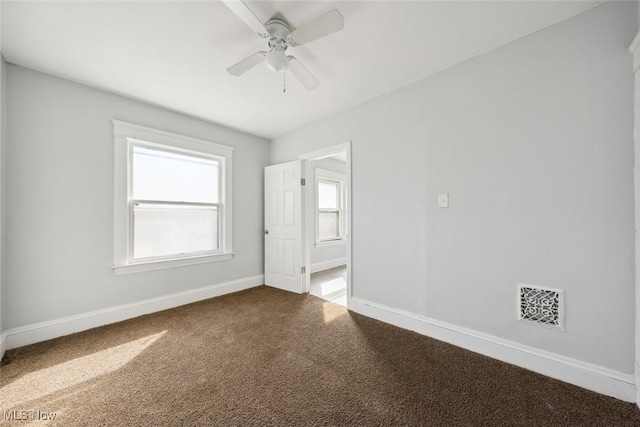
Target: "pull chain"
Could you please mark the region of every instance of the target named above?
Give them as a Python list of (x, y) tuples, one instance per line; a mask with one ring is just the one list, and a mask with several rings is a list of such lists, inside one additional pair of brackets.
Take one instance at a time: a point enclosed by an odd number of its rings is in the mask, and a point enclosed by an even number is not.
[(283, 72), (283, 93), (286, 93), (286, 72)]

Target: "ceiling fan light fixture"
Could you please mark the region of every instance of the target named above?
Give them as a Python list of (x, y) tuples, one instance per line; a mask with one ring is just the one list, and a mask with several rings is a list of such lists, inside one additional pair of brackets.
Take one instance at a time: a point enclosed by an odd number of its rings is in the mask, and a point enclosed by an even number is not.
[(285, 72), (287, 69), (289, 60), (283, 50), (273, 49), (267, 53), (266, 58), (267, 67), (272, 70), (276, 72)]

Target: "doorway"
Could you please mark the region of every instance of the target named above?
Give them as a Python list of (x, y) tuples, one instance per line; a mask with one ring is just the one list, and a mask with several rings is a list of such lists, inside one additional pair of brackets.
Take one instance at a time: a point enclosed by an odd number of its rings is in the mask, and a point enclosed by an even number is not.
[(302, 278), (304, 292), (335, 303), (348, 307), (351, 296), (351, 144), (349, 142), (304, 154), (299, 157), (302, 162), (302, 171), (305, 182), (303, 200), (304, 223), (303, 232), (303, 265), (307, 266), (306, 271)]

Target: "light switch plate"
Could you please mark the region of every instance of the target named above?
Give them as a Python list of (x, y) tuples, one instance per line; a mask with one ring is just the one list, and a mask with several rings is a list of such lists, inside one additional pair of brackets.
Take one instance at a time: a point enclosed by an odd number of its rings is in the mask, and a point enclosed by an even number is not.
[(441, 208), (447, 208), (449, 207), (449, 203), (448, 194), (439, 194), (438, 197), (438, 207)]

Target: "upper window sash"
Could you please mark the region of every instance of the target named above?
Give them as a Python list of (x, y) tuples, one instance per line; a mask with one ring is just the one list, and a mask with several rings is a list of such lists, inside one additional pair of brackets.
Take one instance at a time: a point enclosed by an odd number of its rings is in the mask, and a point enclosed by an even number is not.
[[(217, 201), (223, 200), (225, 179), (224, 168), (225, 170), (225, 158), (217, 155), (208, 155), (184, 149), (180, 149), (168, 146), (140, 140), (135, 138), (127, 138), (128, 144), (128, 169), (127, 173), (128, 177), (128, 196), (129, 200), (134, 199), (134, 150), (138, 147), (151, 149), (156, 152), (172, 154), (197, 159), (201, 159), (205, 161), (214, 161), (218, 170)], [(162, 199), (160, 200), (173, 201), (191, 202), (195, 200), (189, 200), (183, 199), (179, 200), (169, 199)]]

